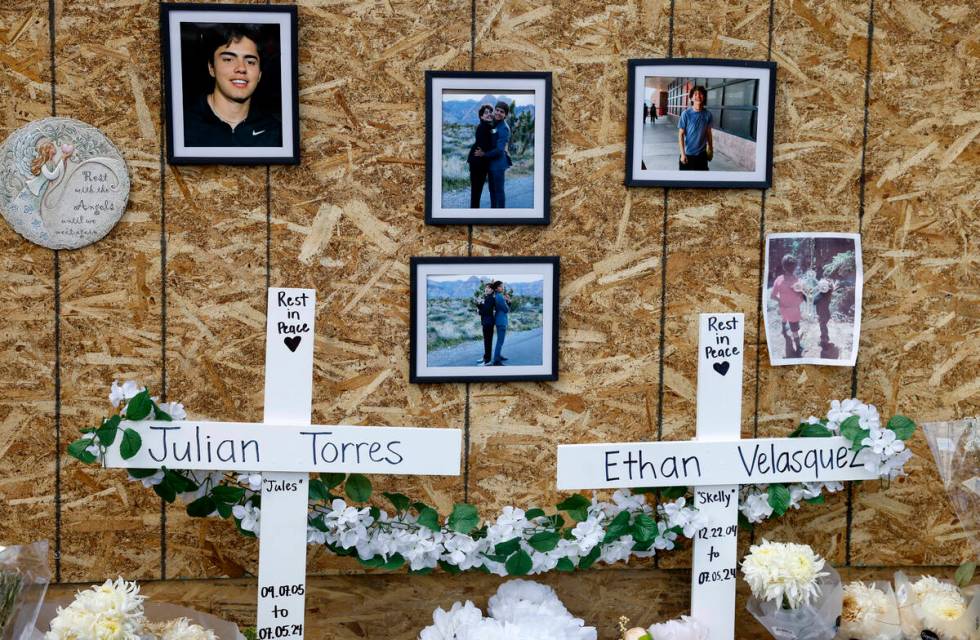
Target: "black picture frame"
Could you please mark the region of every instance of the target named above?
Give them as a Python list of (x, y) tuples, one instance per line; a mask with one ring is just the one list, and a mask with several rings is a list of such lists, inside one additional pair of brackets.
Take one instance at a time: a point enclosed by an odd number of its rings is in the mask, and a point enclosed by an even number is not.
[[(771, 188), (777, 64), (769, 61), (692, 58), (671, 58), (667, 59), (628, 59), (627, 130), (625, 169), (625, 183), (627, 187), (716, 188), (753, 188), (764, 189)], [(750, 171), (684, 171), (669, 169), (650, 170), (643, 166), (643, 139), (636, 140), (638, 129), (643, 130), (644, 123), (643, 98), (636, 94), (645, 88), (637, 83), (637, 76), (647, 68), (663, 69), (665, 77), (747, 78), (746, 71), (756, 71), (752, 77), (760, 81), (756, 89), (756, 138), (754, 142), (754, 168)], [(705, 72), (705, 77), (686, 73), (676, 76), (669, 72), (671, 66), (676, 70), (693, 67)], [(731, 178), (735, 178), (735, 173), (752, 175), (747, 179), (717, 179), (727, 173), (731, 173)], [(759, 148), (758, 133), (762, 129), (766, 134), (764, 152)], [(765, 126), (759, 126), (759, 114), (766, 114)], [(743, 75), (724, 75), (725, 70), (740, 71)], [(705, 180), (695, 178), (706, 173), (711, 174)], [(764, 171), (759, 171), (758, 162), (764, 162)], [(713, 73), (711, 68), (722, 73)], [(708, 109), (713, 108), (709, 100)], [(637, 118), (642, 119), (638, 126)], [(687, 178), (692, 173), (695, 177)]]
[[(427, 70), (425, 76), (425, 223), (431, 225), (548, 225), (551, 220), (551, 166), (552, 72), (526, 72), (492, 71), (468, 72)], [(488, 92), (513, 89), (514, 84), (541, 83), (541, 101), (535, 88), (535, 106), (542, 106), (543, 118), (535, 111), (535, 132), (534, 173), (532, 183), (534, 198), (532, 207), (518, 209), (526, 214), (504, 215), (498, 213), (507, 209), (486, 209), (487, 215), (474, 214), (475, 208), (447, 208), (446, 211), (460, 211), (457, 215), (443, 213), (441, 177), (441, 141), (442, 123), (433, 120), (435, 92), (453, 88), (454, 81), (458, 81), (458, 88), (479, 91), (479, 86), (466, 86), (483, 84)], [(440, 152), (438, 172), (436, 168), (436, 151)], [(440, 141), (438, 147), (433, 141), (438, 134)], [(539, 155), (538, 135), (541, 131)]]
[[(441, 257), (412, 257), (410, 261), (410, 357), (409, 382), (414, 383), (505, 382), (540, 381), (553, 381), (558, 379), (558, 355), (560, 258), (556, 256)], [(532, 367), (506, 366), (502, 367), (460, 366), (429, 366), (420, 360), (420, 349), (426, 349), (420, 338), (420, 326), (427, 330), (426, 309), (428, 300), (420, 296), (420, 271), (427, 270), (422, 276), (441, 275), (474, 275), (480, 270), (497, 274), (510, 269), (514, 274), (513, 265), (526, 265), (530, 267), (529, 272), (541, 272), (543, 279), (541, 364), (536, 366), (538, 371), (526, 371)], [(471, 274), (460, 274), (460, 266), (468, 267)], [(443, 368), (452, 370), (444, 372), (430, 370)], [(443, 267), (444, 274), (433, 273)], [(526, 369), (518, 373), (511, 373), (520, 369)]]
[[(300, 163), (298, 67), (298, 14), (296, 5), (243, 4), (245, 5), (177, 3), (160, 3), (160, 31), (164, 89), (167, 162), (173, 165), (267, 165), (276, 164), (295, 165)], [(179, 115), (182, 123), (188, 99), (184, 95), (184, 89), (194, 76), (201, 76), (198, 70), (189, 71), (185, 76), (183, 68), (184, 56), (182, 34), (171, 32), (172, 18), (179, 24), (213, 25), (222, 23), (239, 24), (248, 18), (252, 23), (257, 13), (260, 18), (259, 24), (271, 26), (276, 24), (280, 26), (275, 58), (280, 76), (271, 82), (278, 88), (277, 100), (272, 96), (263, 96), (271, 109), (278, 109), (282, 128), (282, 144), (278, 147), (255, 147), (241, 146), (211, 147), (197, 146), (202, 149), (221, 149), (220, 153), (204, 152), (197, 154), (187, 151), (198, 145), (184, 145), (184, 130), (175, 131), (175, 118)], [(201, 14), (201, 20), (181, 20), (182, 15)], [(215, 14), (227, 15), (228, 20), (214, 20)], [(171, 43), (175, 36), (181, 50), (175, 50)], [(181, 74), (177, 73), (174, 65), (181, 65)], [(289, 43), (282, 42), (287, 30)], [(263, 153), (256, 153), (254, 149), (268, 149)], [(182, 79), (178, 87), (178, 78)]]

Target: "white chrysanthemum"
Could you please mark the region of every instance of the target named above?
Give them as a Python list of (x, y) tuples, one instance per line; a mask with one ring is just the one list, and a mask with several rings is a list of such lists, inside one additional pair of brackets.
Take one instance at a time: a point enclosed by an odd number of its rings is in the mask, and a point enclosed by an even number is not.
[(912, 585), (917, 601), (916, 609), (925, 628), (937, 633), (942, 637), (949, 636), (948, 628), (953, 623), (959, 620), (966, 611), (966, 602), (960, 591), (955, 585), (941, 581), (931, 576), (924, 576)]
[(808, 545), (770, 542), (764, 539), (761, 544), (752, 546), (749, 553), (742, 562), (743, 574), (755, 597), (769, 601), (786, 602), (793, 610), (811, 602), (820, 592), (818, 579), (829, 574), (821, 571), (825, 562)]
[(902, 636), (898, 615), (897, 604), (893, 593), (885, 593), (874, 585), (857, 581), (844, 585), (843, 606), (841, 615), (840, 636), (847, 638), (859, 638), (863, 640), (899, 640)]
[(687, 616), (682, 616), (678, 619), (669, 621), (651, 626), (648, 631), (653, 640), (708, 640), (708, 629), (694, 618)]
[(482, 612), (468, 600), (465, 604), (456, 601), (448, 612), (438, 607), (433, 613), (433, 624), (420, 632), (419, 640), (453, 640), (458, 637), (457, 632), (462, 628), (477, 624), (483, 619)]
[(158, 640), (218, 640), (217, 636), (211, 629), (207, 629), (197, 624), (192, 623), (189, 619), (181, 617), (164, 623), (150, 624), (148, 628)]
[(143, 605), (144, 597), (139, 594), (138, 584), (118, 578), (116, 581), (108, 580), (103, 584), (78, 593), (73, 602), (64, 608), (59, 608), (56, 616), (51, 622), (51, 629), (45, 636), (45, 640), (139, 640), (146, 622)]

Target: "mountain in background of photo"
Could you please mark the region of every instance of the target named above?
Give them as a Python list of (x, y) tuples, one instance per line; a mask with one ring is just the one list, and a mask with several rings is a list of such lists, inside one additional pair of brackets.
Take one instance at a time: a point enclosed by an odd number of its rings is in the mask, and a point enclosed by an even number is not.
[[(427, 285), (427, 299), (450, 298), (472, 298), (480, 285), (481, 277), (473, 276), (464, 280), (442, 281), (436, 281), (428, 280)], [(533, 298), (543, 298), (543, 279), (527, 282), (510, 283), (504, 278), (495, 278), (501, 279), (507, 288), (512, 290), (515, 295)], [(492, 276), (486, 276), (481, 280), (487, 280)]]
[[(479, 123), (478, 113), (479, 107), (483, 104), (495, 105), (499, 98), (489, 94), (478, 100), (464, 100), (444, 99), (442, 103), (442, 120), (444, 124), (451, 124), (464, 125), (469, 124), (474, 125)], [(528, 111), (533, 121), (535, 114), (534, 105), (515, 106), (514, 114), (515, 118)], [(513, 101), (505, 95), (501, 98), (509, 104)]]

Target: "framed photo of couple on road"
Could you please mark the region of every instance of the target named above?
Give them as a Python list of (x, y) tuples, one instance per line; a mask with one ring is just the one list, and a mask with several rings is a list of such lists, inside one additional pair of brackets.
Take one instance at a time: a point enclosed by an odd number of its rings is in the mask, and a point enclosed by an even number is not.
[(472, 72), (426, 71), (426, 224), (548, 224), (550, 220), (551, 106), (552, 78), (550, 72)]
[(258, 165), (299, 163), (298, 77), (297, 62), (297, 8), (292, 5), (244, 5), (163, 3), (160, 10), (162, 55), (165, 74), (167, 154), (169, 164), (217, 164)]
[(413, 257), (411, 261), (410, 382), (550, 381), (558, 379), (558, 313), (559, 257)]
[(771, 185), (776, 63), (763, 61), (696, 59), (631, 59), (628, 63), (626, 186), (712, 188), (767, 188)]

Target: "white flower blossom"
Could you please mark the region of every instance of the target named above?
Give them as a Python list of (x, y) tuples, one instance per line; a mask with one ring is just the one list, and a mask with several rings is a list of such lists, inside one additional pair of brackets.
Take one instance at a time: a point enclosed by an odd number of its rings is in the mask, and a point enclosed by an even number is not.
[(236, 519), (240, 521), (240, 525), (243, 530), (252, 532), (258, 537), (260, 534), (260, 508), (247, 503), (243, 505), (235, 505), (232, 509), (232, 514)]
[(785, 602), (793, 609), (797, 609), (804, 605), (808, 604), (820, 594), (819, 578), (830, 574), (821, 571), (825, 563), (824, 559), (815, 554), (809, 546), (800, 544), (771, 542), (764, 539), (761, 544), (751, 546), (750, 551), (743, 560), (742, 567), (744, 578), (749, 585), (754, 597), (768, 601)]
[(249, 490), (255, 492), (259, 492), (262, 488), (262, 475), (260, 472), (246, 471), (237, 475), (237, 482), (247, 485)]
[(135, 381), (129, 380), (120, 385), (117, 381), (112, 381), (110, 389), (109, 400), (112, 405), (117, 408), (125, 401), (131, 399), (146, 388), (139, 386)]
[(145, 598), (139, 594), (138, 584), (118, 578), (116, 581), (108, 580), (101, 585), (79, 592), (72, 603), (63, 608), (59, 607), (57, 614), (51, 622), (51, 627), (45, 636), (45, 640), (72, 640), (92, 638), (102, 640), (139, 640), (146, 622), (143, 602)]
[(695, 618), (684, 615), (677, 619), (658, 624), (652, 625), (648, 630), (651, 637), (655, 640), (707, 640), (709, 636), (709, 631), (702, 623), (698, 622)]

